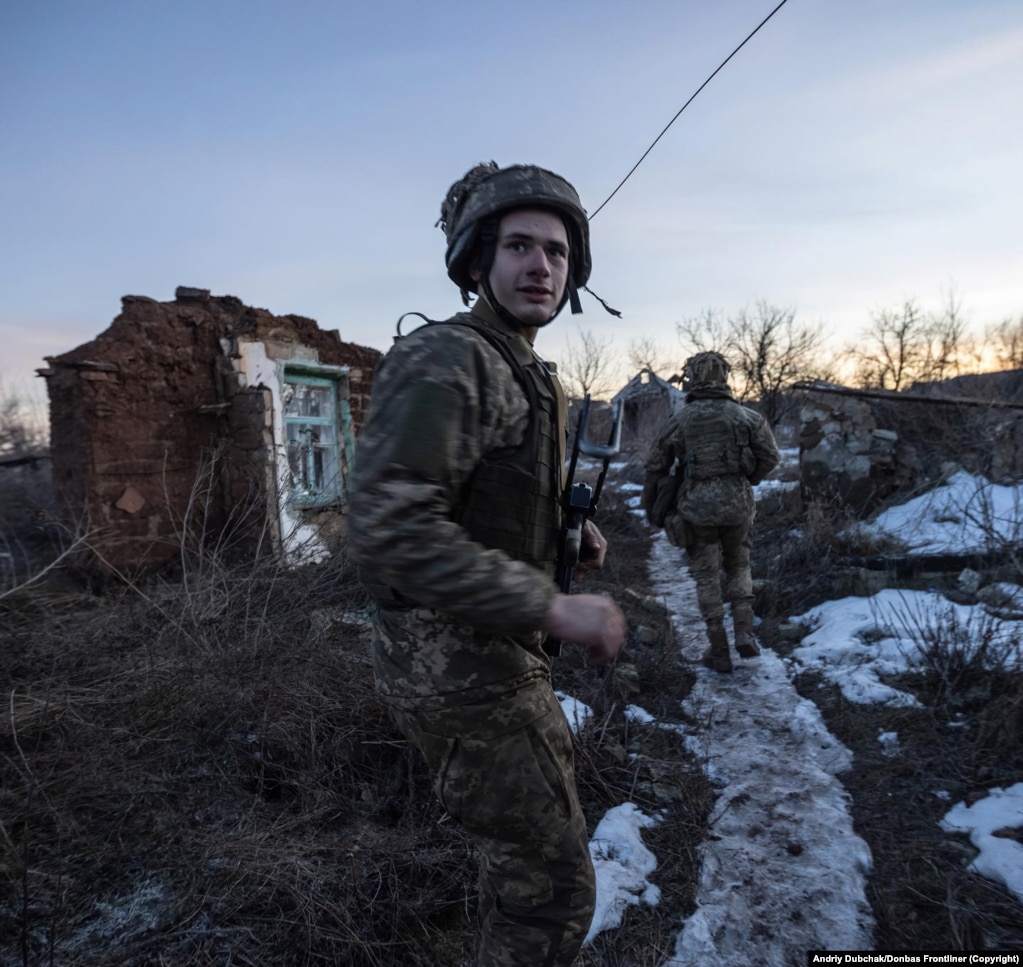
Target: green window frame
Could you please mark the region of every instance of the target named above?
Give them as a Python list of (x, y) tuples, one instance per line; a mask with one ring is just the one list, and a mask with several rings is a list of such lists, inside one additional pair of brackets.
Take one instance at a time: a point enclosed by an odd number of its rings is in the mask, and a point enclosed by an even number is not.
[(347, 401), (339, 399), (338, 379), (289, 368), (284, 373), (285, 393), (284, 424), (288, 465), (289, 503), (295, 506), (315, 506), (332, 503), (340, 499), (344, 488), (342, 465), (343, 418), (347, 410)]

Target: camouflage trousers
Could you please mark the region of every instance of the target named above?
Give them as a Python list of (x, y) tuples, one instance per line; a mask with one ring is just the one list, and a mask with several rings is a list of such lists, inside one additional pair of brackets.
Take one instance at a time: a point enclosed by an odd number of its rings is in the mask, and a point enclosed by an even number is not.
[(548, 682), (538, 682), (519, 693), (512, 702), (426, 711), (393, 710), (400, 729), (422, 752), (434, 777), (434, 791), (444, 807), (473, 837), (480, 857), (479, 951), (477, 967), (567, 967), (574, 961), (589, 928), (595, 904), (595, 881), (584, 818), (579, 804), (575, 781), (571, 731)]
[[(730, 601), (734, 611), (737, 605), (744, 609), (749, 609), (753, 598), (750, 556), (752, 543), (750, 523), (731, 526), (703, 526), (691, 525), (692, 541), (686, 548), (689, 570), (696, 584), (698, 605), (704, 621), (722, 619), (724, 611), (724, 601)], [(721, 575), (724, 568), (724, 589)]]

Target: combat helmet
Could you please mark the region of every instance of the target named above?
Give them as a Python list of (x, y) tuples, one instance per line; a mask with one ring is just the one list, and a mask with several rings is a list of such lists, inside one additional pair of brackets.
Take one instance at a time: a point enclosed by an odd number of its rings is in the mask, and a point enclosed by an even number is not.
[(723, 355), (714, 351), (707, 351), (696, 354), (685, 361), (683, 372), (684, 386), (692, 386), (698, 383), (712, 382), (726, 384), (731, 367)]
[[(527, 207), (549, 209), (561, 216), (569, 237), (569, 270), (565, 293), (557, 312), (567, 300), (571, 302), (573, 314), (581, 311), (577, 291), (587, 283), (591, 269), (588, 220), (576, 190), (568, 181), (551, 171), (532, 165), (513, 165), (502, 169), (492, 161), (476, 166), (450, 188), (441, 207), (440, 224), (447, 239), (446, 264), (449, 277), (459, 286), (467, 303), (467, 292), (477, 293), (478, 287), (470, 273), (474, 264), (481, 266), (484, 291), (489, 290), (489, 269), (493, 260), (499, 216), (506, 211)], [(488, 300), (493, 302), (492, 293), (487, 292)]]

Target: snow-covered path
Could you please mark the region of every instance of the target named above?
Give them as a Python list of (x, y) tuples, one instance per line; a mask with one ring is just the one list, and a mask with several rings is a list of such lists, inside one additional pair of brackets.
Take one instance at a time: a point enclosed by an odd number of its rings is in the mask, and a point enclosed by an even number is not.
[[(766, 650), (760, 658), (738, 662), (732, 675), (721, 675), (697, 665), (699, 679), (684, 708), (698, 725), (684, 741), (702, 760), (720, 792), (703, 848), (697, 908), (678, 937), (675, 954), (663, 967), (745, 967), (750, 964), (784, 967), (805, 963), (806, 950), (871, 950), (874, 922), (865, 895), (865, 878), (870, 866), (870, 849), (853, 831), (846, 792), (834, 775), (849, 765), (851, 753), (828, 732), (815, 705), (798, 695), (780, 658)], [(672, 547), (661, 532), (654, 540), (650, 568), (654, 587), (670, 609), (686, 659), (697, 662), (707, 643), (683, 553)]]

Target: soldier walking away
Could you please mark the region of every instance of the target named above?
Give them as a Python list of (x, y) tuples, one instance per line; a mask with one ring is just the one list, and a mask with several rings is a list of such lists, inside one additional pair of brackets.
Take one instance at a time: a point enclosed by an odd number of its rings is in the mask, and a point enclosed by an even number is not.
[[(698, 603), (711, 645), (702, 658), (703, 665), (725, 674), (733, 669), (724, 619), (724, 599), (731, 603), (736, 650), (743, 659), (761, 654), (753, 633), (753, 597), (750, 561), (752, 524), (757, 511), (752, 486), (760, 482), (779, 462), (779, 452), (768, 423), (762, 415), (736, 402), (727, 381), (730, 366), (720, 352), (702, 352), (688, 359), (684, 368), (685, 404), (662, 427), (647, 457), (642, 506), (651, 524), (664, 527), (671, 543), (686, 550), (689, 569), (696, 584)], [(724, 594), (721, 579), (722, 565), (725, 576)]]
[[(542, 646), (547, 636), (584, 647), (593, 664), (611, 663), (625, 643), (625, 619), (617, 606), (603, 595), (559, 593), (554, 581), (564, 482), (568, 408), (558, 379), (532, 348), (537, 334), (568, 302), (575, 308), (591, 267), (587, 217), (573, 186), (551, 171), (525, 164), (501, 168), (492, 163), (475, 167), (450, 188), (439, 220), (447, 238), (446, 271), (472, 309), (400, 336), (376, 371), (369, 410), (358, 440), (350, 503), (350, 551), (375, 605), (372, 655), (377, 686), (404, 735), (420, 749), (434, 777), (434, 791), (447, 812), (472, 835), (480, 856), (479, 967), (566, 967), (574, 961), (594, 913), (595, 881), (575, 780), (571, 731), (550, 683), (550, 659)], [(580, 570), (602, 566), (607, 544), (589, 520), (583, 532)]]

